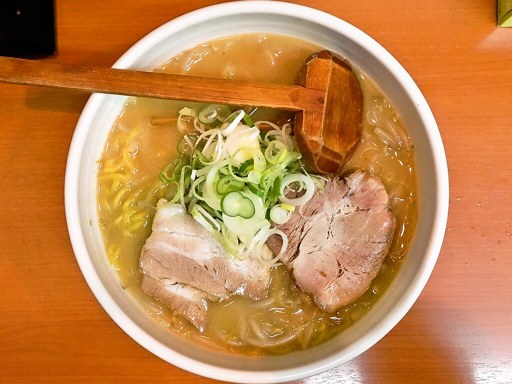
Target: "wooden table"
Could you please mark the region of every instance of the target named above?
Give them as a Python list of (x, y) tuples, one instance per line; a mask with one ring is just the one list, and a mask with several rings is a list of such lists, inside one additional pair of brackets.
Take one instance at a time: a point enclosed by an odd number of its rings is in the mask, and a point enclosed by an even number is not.
[[(310, 383), (512, 383), (512, 373), (512, 132), (512, 29), (496, 28), (494, 2), (486, 0), (452, 0), (406, 1), (399, 0), (331, 1), (304, 0), (299, 3), (323, 10), (346, 20), (374, 37), (402, 63), (419, 85), (434, 112), (446, 146), (451, 180), (450, 213), (447, 233), (439, 261), (425, 290), (413, 308), (391, 333), (370, 350), (342, 367), (304, 381)], [(78, 93), (0, 84), (0, 295), (0, 383), (69, 382), (75, 383), (142, 382), (198, 383), (213, 382), (171, 366), (143, 349), (116, 326), (93, 297), (78, 268), (68, 238), (64, 214), (64, 177), (67, 152), (76, 122), (88, 96)], [(208, 0), (81, 1), (57, 0), (58, 55), (50, 60), (65, 63), (110, 65), (137, 40), (165, 22), (187, 12), (217, 2)]]

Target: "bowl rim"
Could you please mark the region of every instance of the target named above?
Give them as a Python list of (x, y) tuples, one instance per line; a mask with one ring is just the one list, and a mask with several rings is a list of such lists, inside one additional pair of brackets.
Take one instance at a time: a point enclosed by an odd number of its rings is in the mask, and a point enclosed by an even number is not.
[(389, 71), (399, 75), (401, 83), (414, 100), (426, 127), (432, 127), (427, 133), (430, 146), (435, 154), (433, 157), (437, 184), (433, 231), (429, 239), (423, 262), (417, 272), (417, 276), (394, 305), (390, 314), (385, 316), (357, 347), (348, 348), (343, 357), (335, 355), (323, 360), (321, 365), (317, 362), (298, 368), (262, 371), (251, 371), (219, 367), (192, 359), (169, 348), (139, 327), (121, 308), (102, 283), (88, 254), (79, 217), (78, 185), (81, 156), (88, 130), (93, 118), (88, 112), (97, 108), (105, 99), (105, 95), (95, 94), (89, 99), (78, 121), (70, 146), (65, 178), (65, 207), (68, 230), (73, 250), (81, 271), (92, 292), (103, 308), (116, 323), (132, 338), (139, 344), (164, 360), (178, 367), (197, 374), (219, 380), (230, 381), (239, 377), (248, 383), (292, 381), (323, 372), (351, 359), (364, 352), (385, 336), (406, 314), (418, 298), (426, 284), (433, 270), (442, 246), (448, 215), (449, 192), (448, 169), (443, 143), (432, 112), (420, 90), (407, 72), (391, 54), (372, 38), (364, 32), (343, 20), (317, 9), (295, 4), (277, 1), (248, 0), (218, 4), (195, 10), (172, 20), (155, 29), (137, 42), (120, 57), (112, 67), (125, 68), (130, 67), (147, 47), (157, 44), (171, 32), (186, 28), (199, 22), (229, 15), (253, 13), (268, 13), (276, 15), (283, 15), (310, 20), (335, 31), (350, 32), (351, 38), (380, 58)]

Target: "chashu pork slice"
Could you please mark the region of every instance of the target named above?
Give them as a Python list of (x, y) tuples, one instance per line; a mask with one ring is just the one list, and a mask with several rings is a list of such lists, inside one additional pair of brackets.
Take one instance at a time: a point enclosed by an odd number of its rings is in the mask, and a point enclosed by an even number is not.
[[(361, 171), (357, 171), (344, 179), (333, 178), (328, 181), (323, 190), (317, 190), (313, 198), (300, 209), (295, 211), (288, 222), (278, 227), (288, 236), (289, 244), (283, 261), (291, 270), (295, 280), (300, 289), (311, 295), (318, 306), (329, 313), (355, 300), (369, 288), (372, 281), (377, 275), (391, 244), (395, 226), (395, 219), (389, 207), (387, 191), (379, 179)], [(272, 250), (277, 252), (280, 248), (280, 242), (273, 239), (268, 244)]]
[(204, 292), (183, 284), (181, 284), (169, 279), (156, 279), (150, 276), (144, 275), (141, 284), (142, 290), (149, 295), (162, 303), (176, 312), (180, 314), (201, 331), (205, 328), (208, 306), (208, 295)]
[[(180, 313), (197, 327), (197, 322), (193, 319), (188, 310), (179, 310), (185, 306), (170, 303), (176, 296), (174, 291), (169, 297), (168, 292), (173, 289), (172, 284), (190, 288), (186, 294), (181, 295), (179, 301), (189, 297), (192, 306), (196, 306), (207, 297), (221, 299), (231, 294), (243, 295), (255, 300), (263, 298), (267, 296), (270, 279), (270, 268), (254, 258), (248, 257), (242, 260), (235, 258), (229, 254), (219, 240), (192, 217), (183, 206), (176, 204), (171, 204), (161, 201), (158, 205), (152, 228), (152, 232), (142, 248), (140, 258), (140, 267), (143, 274), (143, 290), (154, 298), (163, 302)], [(160, 283), (160, 288), (155, 290), (155, 281), (147, 282), (148, 277)], [(205, 295), (199, 301), (199, 296), (195, 295), (196, 291)]]

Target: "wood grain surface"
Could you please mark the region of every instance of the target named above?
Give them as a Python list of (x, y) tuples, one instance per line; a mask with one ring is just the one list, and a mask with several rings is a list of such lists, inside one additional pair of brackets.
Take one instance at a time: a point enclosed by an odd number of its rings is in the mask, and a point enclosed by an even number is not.
[[(6, 57), (0, 57), (0, 82), (25, 85), (39, 86), (76, 91), (94, 92), (132, 96), (180, 100), (255, 107), (267, 107), (295, 111), (305, 110), (322, 113), (325, 108), (326, 91), (321, 88), (309, 88), (299, 85), (292, 85), (252, 82), (181, 75), (104, 67), (63, 64), (36, 60)], [(325, 83), (329, 84), (330, 77), (324, 74), (323, 78)]]
[[(512, 383), (512, 29), (496, 28), (496, 3), (488, 0), (433, 0), (429, 1), (375, 0), (304, 0), (298, 2), (333, 14), (360, 28), (378, 41), (398, 59), (419, 85), (431, 107), (439, 125), (448, 157), (451, 187), (449, 224), (439, 261), (426, 288), (412, 309), (393, 331), (367, 352), (339, 368), (300, 383)], [(77, 266), (67, 233), (64, 212), (64, 176), (67, 153), (75, 125), (87, 98), (83, 93), (0, 84), (0, 338), (0, 383), (156, 383), (211, 383), (215, 382), (176, 368), (143, 349), (115, 325), (92, 295)], [(85, 1), (57, 0), (58, 55), (47, 60), (54, 62), (86, 65), (109, 66), (134, 43), (156, 27), (184, 13), (217, 2), (205, 0)]]

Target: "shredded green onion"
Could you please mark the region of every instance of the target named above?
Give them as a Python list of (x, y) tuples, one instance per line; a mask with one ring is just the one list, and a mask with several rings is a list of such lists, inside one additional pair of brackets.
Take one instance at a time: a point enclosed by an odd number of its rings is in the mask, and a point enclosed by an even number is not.
[(244, 114), (243, 117), (244, 122), (250, 127), (254, 127), (255, 125), (250, 115), (248, 114)]
[[(271, 122), (252, 121), (251, 117), (242, 110), (232, 112), (227, 106), (211, 104), (198, 111), (190, 108), (182, 108), (178, 118), (178, 129), (193, 119), (195, 133), (187, 132), (178, 145), (179, 156), (162, 170), (160, 177), (163, 182), (177, 185), (170, 201), (179, 202), (184, 205), (195, 219), (211, 232), (215, 234), (233, 256), (243, 258), (252, 254), (273, 266), (285, 252), (288, 241), (285, 235), (270, 223), (278, 225), (286, 222), (295, 208), (306, 203), (313, 195), (316, 187), (322, 185), (323, 180), (305, 173), (301, 163), (301, 156), (297, 149), (289, 124), (280, 127)], [(283, 247), (274, 259), (269, 258), (265, 243), (269, 237), (278, 235), (283, 238)], [(270, 125), (272, 129), (263, 136), (258, 127), (262, 124)]]

